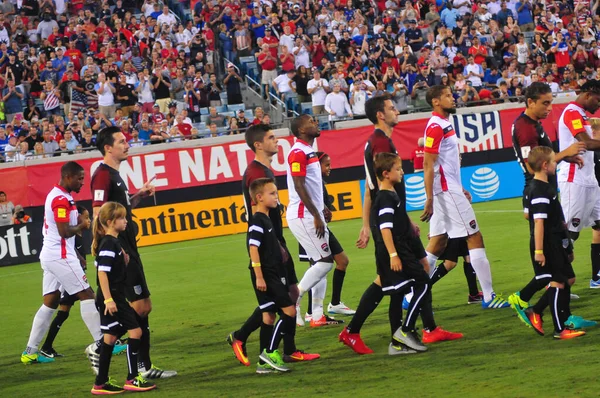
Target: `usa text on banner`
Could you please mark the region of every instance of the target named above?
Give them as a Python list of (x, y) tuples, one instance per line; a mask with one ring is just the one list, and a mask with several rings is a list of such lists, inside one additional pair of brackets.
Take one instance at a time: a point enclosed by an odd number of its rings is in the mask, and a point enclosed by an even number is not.
[[(171, 205), (142, 208), (134, 210), (134, 220), (138, 225), (138, 237), (140, 246), (144, 246), (239, 233), (245, 233), (247, 229), (247, 216), (242, 197), (242, 195), (228, 197), (175, 204)], [(333, 220), (341, 220), (361, 217), (362, 206), (359, 183), (356, 181), (328, 185), (328, 190), (334, 204)], [(279, 190), (280, 200), (283, 204), (288, 202), (287, 190)]]

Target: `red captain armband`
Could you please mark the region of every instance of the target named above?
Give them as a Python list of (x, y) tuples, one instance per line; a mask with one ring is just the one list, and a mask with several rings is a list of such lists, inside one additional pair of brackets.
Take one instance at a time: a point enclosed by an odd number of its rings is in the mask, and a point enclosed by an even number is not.
[(439, 154), (439, 147), (444, 135), (443, 130), (440, 125), (436, 124), (432, 124), (427, 128), (426, 133), (424, 148), (425, 153)]
[(307, 160), (306, 154), (300, 150), (295, 150), (290, 152), (288, 156), (288, 163), (290, 167), (291, 175), (294, 176), (306, 176)]

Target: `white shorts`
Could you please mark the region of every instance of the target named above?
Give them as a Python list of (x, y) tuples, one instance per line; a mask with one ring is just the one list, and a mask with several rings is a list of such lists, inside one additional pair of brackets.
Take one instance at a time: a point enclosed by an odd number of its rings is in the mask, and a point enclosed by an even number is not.
[(600, 220), (600, 187), (596, 186), (588, 187), (579, 185), (574, 183), (564, 182), (559, 182), (560, 196), (561, 204), (568, 230), (572, 232), (579, 232), (585, 227), (589, 227), (594, 225), (596, 220)]
[(77, 258), (70, 257), (66, 259), (50, 260), (40, 260), (43, 271), (43, 295), (49, 294), (55, 291), (64, 291), (72, 295), (80, 292), (90, 287), (85, 274)]
[(329, 231), (327, 227), (325, 229), (325, 233), (322, 238), (318, 238), (316, 232), (313, 218), (298, 218), (287, 221), (289, 228), (299, 243), (305, 250), (307, 256), (313, 263), (332, 255), (329, 245)]
[(462, 192), (459, 193), (447, 191), (434, 195), (434, 212), (430, 222), (430, 230), (429, 235), (432, 237), (447, 234), (450, 239), (466, 237), (474, 234), (479, 231), (479, 227), (472, 206)]

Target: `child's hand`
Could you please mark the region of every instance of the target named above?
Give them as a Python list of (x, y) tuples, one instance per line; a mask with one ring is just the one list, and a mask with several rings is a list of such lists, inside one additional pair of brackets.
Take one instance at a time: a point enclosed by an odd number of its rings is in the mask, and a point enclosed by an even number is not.
[(534, 259), (535, 261), (539, 263), (541, 267), (545, 266), (545, 258), (544, 254), (535, 254)]
[(256, 286), (259, 291), (264, 292), (267, 290), (266, 282), (265, 282), (264, 278), (257, 278), (256, 281)]
[(390, 264), (392, 271), (398, 272), (402, 271), (402, 264), (400, 258), (397, 256), (390, 258)]
[(112, 301), (105, 304), (105, 310), (104, 315), (110, 314), (111, 316), (118, 312), (118, 310), (115, 302), (113, 301)]

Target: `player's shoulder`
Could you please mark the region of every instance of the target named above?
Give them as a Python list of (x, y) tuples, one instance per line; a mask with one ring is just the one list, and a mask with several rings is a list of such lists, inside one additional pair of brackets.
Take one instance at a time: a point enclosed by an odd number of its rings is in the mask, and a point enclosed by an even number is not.
[(377, 207), (379, 208), (388, 206), (391, 204), (395, 204), (400, 201), (398, 196), (396, 192), (384, 189), (382, 189), (377, 192), (375, 197), (374, 208)]
[(257, 226), (262, 227), (267, 226), (270, 222), (270, 220), (268, 216), (261, 212), (257, 212), (252, 215), (252, 216), (249, 221), (249, 227), (253, 226)]
[(536, 179), (533, 179), (530, 184), (530, 187), (528, 191), (528, 195), (531, 200), (533, 200), (536, 198), (549, 198), (553, 196), (553, 190), (549, 183), (545, 183)]
[(121, 245), (118, 239), (109, 235), (105, 235), (102, 239), (98, 247), (98, 256), (104, 256), (115, 257), (121, 250)]

